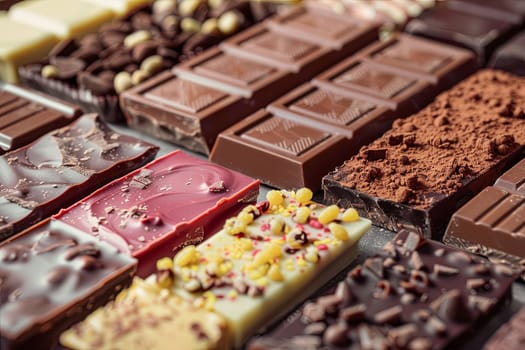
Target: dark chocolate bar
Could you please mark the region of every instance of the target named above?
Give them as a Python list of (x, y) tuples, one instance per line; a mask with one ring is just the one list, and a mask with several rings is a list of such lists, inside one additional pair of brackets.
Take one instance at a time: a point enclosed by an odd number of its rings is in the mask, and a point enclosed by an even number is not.
[(500, 69), (516, 75), (525, 76), (525, 31), (522, 31), (509, 41), (496, 50), (489, 64), (489, 66), (495, 69)]
[(0, 82), (0, 154), (6, 153), (5, 152), (22, 146), (34, 140), (47, 132), (61, 127), (69, 123), (79, 116), (82, 113), (78, 107), (53, 99), (47, 96), (24, 89), (17, 86)]
[(9, 9), (12, 5), (20, 1), (21, 0), (0, 0), (0, 11), (4, 11)]
[(518, 107), (525, 103), (524, 79), (498, 71), (487, 70), (477, 73), (443, 94), (423, 110), (405, 119), (396, 119), (392, 128), (381, 137), (360, 150), (358, 154), (323, 179), (326, 201), (354, 207), (365, 217), (371, 218), (376, 225), (396, 231), (403, 227), (416, 230), (427, 237), (440, 238), (452, 214), (462, 205), (485, 187), (491, 184), (514, 162), (522, 158), (525, 153), (525, 121), (522, 109)]
[(456, 212), (450, 222), (443, 240), (447, 244), (468, 250), (472, 252), (486, 256), (490, 259), (508, 263), (518, 268), (525, 268), (525, 159), (524, 159), (500, 177), (494, 185), (486, 188)]
[(473, 51), (477, 54), (479, 63), (484, 64), (487, 62), (495, 48), (510, 38), (519, 29), (519, 23), (513, 22), (511, 16), (501, 16), (500, 12), (496, 11), (497, 15), (493, 15), (489, 8), (481, 12), (465, 8), (461, 9), (447, 4), (442, 4), (425, 12), (417, 18), (411, 20), (407, 25), (405, 30), (410, 33), (467, 48)]
[(525, 307), (521, 307), (523, 308), (508, 322), (501, 327), (491, 338), (483, 348), (483, 350), (521, 350), (525, 343)]
[(405, 349), (434, 350), (455, 348), (475, 326), (483, 321), (511, 295), (511, 287), (515, 276), (512, 270), (505, 266), (492, 264), (481, 258), (421, 237), (416, 233), (402, 231), (377, 255), (365, 260), (363, 264), (350, 271), (345, 279), (339, 283), (334, 291), (306, 303), (301, 309), (290, 316), (277, 328), (269, 334), (253, 341), (248, 346), (248, 350), (335, 349), (347, 348), (364, 349)]
[(343, 136), (307, 124), (301, 121), (295, 121), (261, 110), (221, 133), (210, 157), (212, 161), (227, 167), (258, 178), (264, 183), (270, 186), (290, 189), (294, 188), (307, 187), (316, 190), (320, 188), (320, 179), (345, 157), (350, 146), (349, 140)]
[(525, 24), (525, 3), (521, 0), (500, 0), (496, 1), (490, 0), (448, 0), (447, 5), (451, 8), (456, 8), (472, 14), (477, 15), (495, 18), (499, 18), (506, 21), (510, 21), (519, 25)]
[(27, 85), (80, 105), (87, 111), (100, 113), (106, 120), (114, 122), (122, 120), (118, 97), (120, 93), (166, 69), (181, 61), (185, 60), (271, 14), (274, 6), (270, 4), (251, 4), (247, 1), (227, 1), (213, 8), (207, 2), (195, 1), (180, 6), (175, 2), (157, 2), (123, 19), (104, 24), (97, 33), (90, 34), (78, 40), (60, 43), (50, 54), (48, 59), (38, 63), (20, 67), (21, 80)]
[(97, 188), (115, 178), (119, 177), (151, 160), (157, 152), (158, 147), (129, 136), (119, 134), (110, 129), (98, 115), (84, 115), (68, 126), (49, 133), (23, 147), (0, 156), (0, 230), (0, 241), (55, 213), (60, 209), (77, 201)]
[(209, 162), (192, 157), (181, 151), (176, 151), (164, 156), (131, 173), (108, 184), (69, 208), (63, 210), (52, 218), (71, 225), (110, 243), (121, 251), (138, 259), (138, 275), (145, 277), (154, 272), (156, 261), (163, 257), (170, 256), (187, 245), (199, 243), (221, 229), (225, 220), (234, 215), (243, 207), (256, 201), (259, 190), (259, 182), (243, 175)]
[(58, 221), (47, 220), (0, 244), (0, 348), (5, 349), (51, 349), (56, 343), (61, 332), (81, 320), (98, 307), (102, 306), (130, 283), (136, 266), (135, 260), (121, 253), (109, 245)]
[[(217, 48), (213, 48), (173, 69), (174, 74), (166, 73), (159, 77), (144, 83), (121, 95), (121, 105), (130, 126), (198, 152), (209, 154), (218, 134), (233, 124), (266, 105), (286, 92), (311, 78), (344, 57), (360, 49), (377, 38), (377, 26), (360, 22), (353, 19), (323, 11), (313, 14), (311, 7), (306, 6), (297, 9), (290, 14), (284, 14), (253, 27), (224, 42)], [(313, 39), (305, 33), (301, 36), (293, 29), (289, 35), (282, 27), (295, 27), (300, 20), (313, 23), (310, 31), (315, 32)], [(346, 31), (324, 32), (319, 26), (331, 20)], [(333, 43), (329, 38), (341, 44), (341, 48)]]

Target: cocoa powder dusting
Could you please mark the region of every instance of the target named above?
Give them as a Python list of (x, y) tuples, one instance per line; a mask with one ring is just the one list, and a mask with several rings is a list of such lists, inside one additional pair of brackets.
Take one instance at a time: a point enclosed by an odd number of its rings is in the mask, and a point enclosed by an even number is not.
[(434, 102), (419, 112), (407, 118), (396, 120), (392, 128), (381, 137), (370, 144), (361, 148), (360, 152), (333, 173), (334, 178), (346, 186), (374, 196), (400, 202), (421, 208), (427, 208), (433, 203), (450, 194), (491, 167), (502, 158), (525, 144), (525, 78), (519, 77), (493, 70), (482, 70), (436, 98)]

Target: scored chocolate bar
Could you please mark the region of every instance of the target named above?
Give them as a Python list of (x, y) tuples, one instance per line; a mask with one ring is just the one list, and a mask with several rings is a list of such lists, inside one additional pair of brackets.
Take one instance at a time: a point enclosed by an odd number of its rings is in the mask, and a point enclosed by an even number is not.
[(248, 346), (248, 350), (337, 349), (345, 348), (366, 349), (412, 349), (425, 350), (456, 349), (468, 332), (473, 331), (475, 326), (484, 320), (511, 295), (511, 287), (515, 276), (510, 268), (502, 265), (494, 265), (481, 258), (421, 237), (416, 233), (402, 231), (377, 255), (369, 258), (349, 272), (346, 278), (338, 284), (334, 291), (306, 303), (299, 311), (294, 313), (269, 334), (253, 341)]
[(58, 221), (47, 220), (0, 244), (0, 348), (5, 349), (51, 349), (56, 343), (61, 332), (82, 319), (97, 307), (103, 305), (129, 284), (136, 267), (136, 261), (107, 244), (100, 242), (88, 235)]
[(53, 99), (48, 96), (33, 92), (29, 90), (21, 88), (17, 86), (0, 82), (0, 154), (27, 144), (45, 133), (63, 126), (69, 123), (79, 116), (82, 113), (78, 107)]
[(476, 53), (480, 64), (485, 64), (488, 60), (496, 47), (500, 45), (516, 32), (525, 20), (525, 7), (521, 1), (501, 1), (453, 0), (430, 9), (408, 23), (405, 29), (409, 33), (468, 48)]
[(28, 145), (0, 156), (0, 230), (0, 241), (55, 213), (62, 208), (73, 203), (102, 185), (142, 165), (153, 158), (157, 152), (158, 147), (129, 136), (119, 134), (110, 129), (98, 116), (93, 114), (83, 116), (68, 126), (46, 134)]
[[(322, 177), (343, 161), (358, 151), (361, 146), (376, 139), (391, 126), (393, 120), (409, 115), (428, 103), (435, 94), (466, 76), (476, 69), (475, 56), (468, 51), (404, 35), (397, 35), (389, 41), (373, 44), (315, 78), (313, 83), (306, 84), (290, 92), (267, 107), (268, 112), (260, 111), (233, 126), (220, 134), (210, 156), (210, 160), (260, 179), (263, 183), (280, 188), (297, 188), (306, 186), (316, 190), (320, 188)], [(275, 167), (269, 167), (265, 165), (274, 163)], [(414, 69), (414, 60), (419, 63)]]
[(179, 4), (175, 1), (157, 1), (125, 18), (104, 24), (96, 33), (89, 34), (78, 40), (63, 42), (57, 45), (46, 60), (20, 68), (21, 79), (27, 85), (80, 105), (87, 111), (97, 112), (107, 120), (114, 122), (123, 120), (118, 100), (119, 94), (179, 62), (194, 55), (271, 14), (274, 6), (270, 3), (251, 4), (248, 0), (223, 2), (209, 5), (207, 1), (188, 1)]
[(491, 184), (514, 162), (522, 158), (525, 152), (525, 121), (521, 107), (525, 100), (524, 79), (498, 71), (486, 70), (475, 74), (458, 85), (437, 97), (435, 101), (419, 112), (405, 119), (399, 119), (394, 122), (393, 127), (377, 140), (361, 148), (357, 154), (323, 179), (325, 198), (328, 202), (355, 207), (364, 216), (371, 218), (375, 224), (396, 231), (403, 227), (414, 229), (428, 237), (440, 238), (453, 212), (486, 186)]
[(495, 69), (500, 69), (516, 75), (525, 76), (525, 50), (523, 49), (525, 46), (525, 30), (523, 30), (506, 43), (496, 50), (489, 64), (489, 66)]
[(162, 257), (173, 254), (188, 244), (197, 244), (210, 236), (221, 228), (227, 218), (235, 214), (246, 205), (255, 202), (259, 191), (259, 181), (214, 164), (190, 156), (180, 151), (174, 151), (127, 175), (108, 184), (69, 208), (62, 210), (54, 219), (64, 222), (110, 243), (121, 251), (138, 259), (138, 274), (145, 277), (155, 271), (155, 261)]
[(500, 177), (494, 185), (486, 188), (456, 212), (450, 222), (443, 240), (447, 244), (468, 250), (472, 252), (486, 256), (492, 260), (508, 263), (518, 268), (525, 268), (525, 159), (524, 159)]
[[(213, 48), (173, 69), (174, 74), (166, 73), (161, 77), (148, 81), (121, 95), (121, 105), (130, 126), (198, 152), (209, 154), (218, 134), (233, 124), (295, 87), (311, 78), (344, 57), (351, 54), (377, 38), (377, 26), (365, 23), (326, 11), (314, 11), (310, 6), (304, 6), (253, 27), (224, 42), (217, 48)], [(335, 30), (325, 31), (325, 23), (331, 23)], [(297, 28), (303, 28), (308, 22), (308, 30), (301, 35)]]

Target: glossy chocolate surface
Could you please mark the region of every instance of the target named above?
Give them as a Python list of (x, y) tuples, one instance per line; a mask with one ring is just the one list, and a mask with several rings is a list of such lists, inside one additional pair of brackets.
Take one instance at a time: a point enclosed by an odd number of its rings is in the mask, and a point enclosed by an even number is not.
[(515, 277), (511, 269), (504, 266), (491, 264), (483, 259), (423, 238), (417, 234), (403, 230), (375, 256), (365, 260), (363, 264), (352, 269), (333, 292), (306, 303), (300, 311), (294, 313), (269, 335), (255, 340), (247, 347), (251, 350), (276, 349), (367, 349), (434, 349), (456, 348), (458, 341), (489, 315), (511, 294), (510, 288)]
[(525, 31), (521, 31), (509, 41), (496, 50), (489, 64), (489, 66), (495, 69), (503, 70), (516, 75), (525, 76)]
[(9, 84), (0, 83), (0, 155), (5, 152), (22, 146), (30, 142), (49, 131), (59, 128), (69, 123), (81, 114), (80, 109), (75, 106), (60, 102), (49, 97)]
[(506, 21), (511, 21), (520, 24), (525, 24), (525, 3), (521, 0), (500, 0), (496, 1), (490, 0), (454, 0), (448, 1), (448, 5), (452, 8), (456, 8), (477, 15), (502, 19)]
[(222, 167), (190, 156), (180, 151), (175, 151), (111, 183), (69, 208), (63, 210), (53, 218), (80, 229), (108, 242), (126, 254), (136, 257), (139, 261), (138, 273), (142, 276), (147, 276), (155, 270), (155, 261), (163, 257), (170, 256), (187, 244), (197, 244), (220, 229), (227, 218), (235, 214), (244, 206), (255, 201), (258, 195), (259, 183), (255, 180)]
[(486, 63), (495, 48), (504, 42), (517, 30), (519, 25), (509, 20), (509, 16), (497, 17), (483, 15), (474, 11), (466, 9), (462, 10), (442, 3), (442, 6), (438, 6), (425, 12), (417, 18), (410, 21), (407, 25), (405, 30), (410, 33), (467, 48), (473, 51), (477, 54), (480, 64)]
[(102, 185), (151, 160), (157, 152), (157, 147), (132, 137), (119, 134), (110, 129), (97, 115), (84, 115), (70, 125), (44, 135), (32, 143), (17, 150), (7, 153), (0, 157), (0, 236), (2, 240), (55, 213), (60, 209), (75, 202)]
[(495, 184), (486, 188), (454, 214), (449, 224), (444, 238), (444, 242), (488, 257), (494, 260), (500, 260), (520, 268), (525, 268), (525, 158), (516, 165), (499, 177)]
[(23, 348), (51, 348), (61, 331), (79, 321), (97, 307), (103, 305), (120, 290), (130, 283), (136, 262), (107, 244), (99, 242), (92, 237), (60, 222), (47, 220), (0, 245), (0, 324), (2, 348), (12, 349)]
[(212, 161), (227, 167), (258, 178), (269, 186), (292, 189), (306, 186), (315, 190), (319, 189), (321, 177), (344, 158), (350, 142), (344, 137), (326, 130), (322, 130), (314, 126), (310, 126), (303, 122), (286, 119), (266, 111), (261, 110), (221, 133), (210, 157)]
[(522, 78), (495, 71), (485, 70), (474, 75), (439, 96), (429, 106), (407, 118), (396, 120), (390, 130), (381, 137), (361, 149), (359, 153), (324, 178), (325, 200), (347, 206), (353, 205), (362, 215), (371, 218), (376, 225), (396, 231), (403, 227), (416, 230), (428, 237), (440, 238), (453, 212), (486, 186), (491, 184), (514, 162), (523, 157), (525, 141), (525, 120), (519, 107), (525, 100)]

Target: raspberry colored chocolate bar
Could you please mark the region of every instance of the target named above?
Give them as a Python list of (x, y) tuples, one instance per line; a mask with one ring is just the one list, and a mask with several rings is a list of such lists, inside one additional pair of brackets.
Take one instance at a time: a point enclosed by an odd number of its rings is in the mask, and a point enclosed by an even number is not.
[(175, 151), (156, 160), (140, 169), (112, 182), (69, 208), (62, 210), (54, 219), (64, 222), (110, 243), (123, 252), (137, 258), (139, 262), (138, 273), (142, 277), (154, 272), (156, 259), (171, 255), (188, 244), (196, 244), (209, 237), (220, 229), (228, 217), (234, 215), (245, 205), (256, 201), (259, 189), (258, 181), (222, 167), (190, 156), (180, 151)]
[(130, 136), (118, 134), (108, 127), (98, 115), (90, 114), (81, 117), (70, 125), (44, 135), (28, 145), (0, 156), (0, 241), (57, 212), (66, 206), (70, 205), (110, 181), (121, 176), (153, 159), (159, 148)]
[(5, 349), (50, 349), (54, 347), (61, 332), (84, 318), (94, 309), (103, 305), (129, 284), (136, 267), (136, 261), (107, 244), (98, 241), (89, 235), (58, 221), (47, 220), (0, 244), (0, 348)]
[(57, 100), (45, 95), (40, 94), (17, 86), (0, 82), (0, 154), (13, 149), (23, 146), (46, 133), (68, 124), (75, 119), (81, 114), (81, 110), (77, 107)]
[[(320, 188), (322, 177), (358, 151), (360, 147), (374, 140), (391, 127), (394, 120), (411, 114), (428, 103), (437, 93), (459, 81), (474, 71), (477, 65), (473, 54), (465, 50), (405, 35), (396, 35), (389, 41), (372, 44), (329, 70), (316, 77), (312, 82), (299, 87), (273, 102), (263, 111), (259, 111), (220, 134), (210, 156), (212, 161), (258, 178), (264, 183), (277, 188), (297, 188), (306, 186), (316, 190)], [(271, 163), (276, 167), (265, 166)]]
[(209, 154), (217, 136), (220, 132), (271, 102), (293, 88), (305, 82), (342, 59), (377, 39), (377, 25), (369, 24), (347, 16), (338, 15), (326, 10), (322, 11), (306, 6), (301, 6), (242, 32), (211, 49), (177, 66), (173, 70), (137, 86), (121, 95), (121, 105), (130, 126), (159, 138), (164, 139), (197, 152)]
[(494, 185), (486, 188), (456, 212), (450, 222), (443, 240), (447, 244), (471, 251), (488, 257), (489, 259), (507, 263), (521, 269), (525, 268), (525, 159), (524, 159), (500, 177)]
[(460, 342), (482, 322), (511, 296), (511, 287), (515, 277), (511, 269), (505, 266), (492, 264), (481, 258), (421, 237), (416, 233), (402, 231), (388, 243), (378, 255), (369, 258), (349, 272), (345, 279), (331, 292), (308, 302), (279, 325), (269, 334), (253, 341), (248, 346), (248, 350), (337, 349), (345, 348), (366, 349), (411, 349), (426, 350), (457, 349)]
[(497, 71), (485, 70), (475, 74), (439, 96), (429, 106), (407, 118), (396, 120), (391, 129), (378, 139), (360, 149), (359, 153), (324, 178), (323, 185), (326, 201), (355, 207), (362, 215), (370, 218), (377, 225), (396, 231), (404, 227), (415, 230), (427, 237), (441, 238), (452, 214), (462, 205), (485, 187), (491, 184), (508, 168), (525, 155), (525, 121), (521, 107), (525, 102), (525, 79)]

